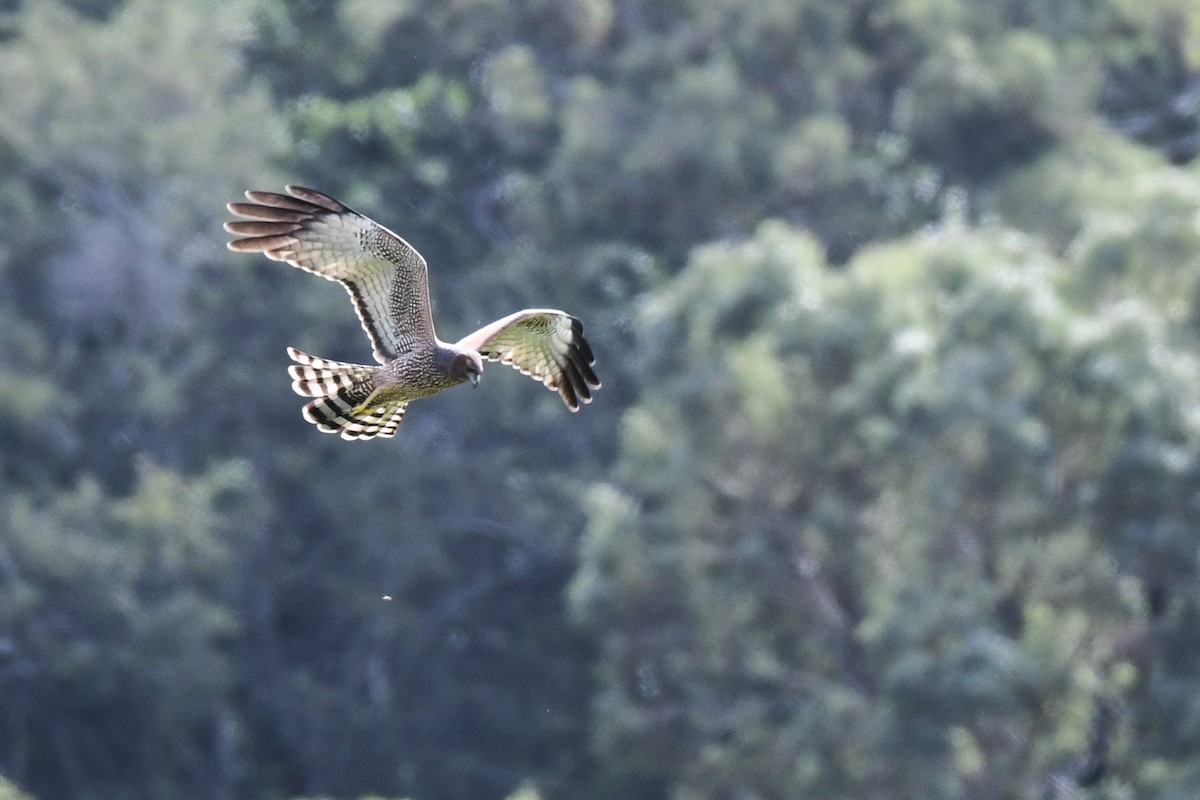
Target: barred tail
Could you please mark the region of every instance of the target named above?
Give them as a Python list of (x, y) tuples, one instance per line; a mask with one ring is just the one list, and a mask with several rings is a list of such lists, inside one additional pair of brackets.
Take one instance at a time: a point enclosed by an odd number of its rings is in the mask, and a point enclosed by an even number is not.
[(356, 392), (367, 391), (361, 398), (366, 399), (373, 387), (375, 367), (334, 361), (312, 356), (289, 346), (287, 351), (289, 356), (296, 363), (288, 367), (289, 374), (293, 380), (292, 388), (297, 394), (307, 397), (325, 397), (336, 394), (342, 390)]
[(316, 398), (303, 408), (303, 417), (323, 432), (340, 434), (343, 439), (352, 440), (394, 436), (406, 409), (407, 403), (384, 400), (363, 408), (374, 392), (376, 367), (340, 362), (319, 358), (289, 347), (288, 354), (296, 363), (289, 367), (293, 390), (302, 396)]

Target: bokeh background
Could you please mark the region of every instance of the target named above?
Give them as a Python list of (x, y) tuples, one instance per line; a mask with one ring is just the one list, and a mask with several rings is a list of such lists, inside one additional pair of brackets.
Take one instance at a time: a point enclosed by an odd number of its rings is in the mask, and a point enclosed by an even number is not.
[[(1200, 3), (1177, 0), (3, 0), (0, 20), (0, 798), (111, 800), (411, 797), (415, 800), (1002, 800), (1195, 800), (1200, 782)], [(449, 340), (521, 306), (561, 306), (584, 319), (606, 387), (579, 415), (516, 372), (493, 365), (477, 391), (456, 390), (414, 406), (395, 440), (346, 444), (305, 424), (286, 374), (285, 345), (348, 361), (370, 356), (342, 289), (276, 263), (225, 251), (224, 203), (287, 182), (323, 189), (401, 233), (429, 258), (438, 330)]]

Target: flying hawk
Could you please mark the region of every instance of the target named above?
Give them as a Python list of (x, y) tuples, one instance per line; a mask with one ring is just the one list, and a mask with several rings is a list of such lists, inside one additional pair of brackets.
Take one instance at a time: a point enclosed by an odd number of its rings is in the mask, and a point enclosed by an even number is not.
[(556, 391), (573, 413), (602, 385), (592, 368), (594, 357), (579, 320), (557, 309), (526, 309), (506, 316), (451, 344), (436, 337), (431, 313), (426, 260), (397, 234), (321, 192), (297, 186), (286, 186), (287, 194), (247, 190), (248, 203), (228, 203), (229, 212), (244, 219), (224, 223), (225, 230), (240, 237), (228, 242), (229, 249), (240, 252), (256, 252), (343, 284), (348, 292), (380, 366), (345, 363), (316, 357), (288, 347), (293, 391), (313, 399), (303, 408), (303, 417), (319, 429), (352, 440), (394, 436), (409, 403), (464, 382), (478, 385), (484, 359), (510, 365)]

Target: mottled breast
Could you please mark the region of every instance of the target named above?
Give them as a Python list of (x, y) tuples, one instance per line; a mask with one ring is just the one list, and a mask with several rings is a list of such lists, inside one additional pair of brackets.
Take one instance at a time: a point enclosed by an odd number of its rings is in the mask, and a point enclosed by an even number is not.
[(430, 396), (464, 381), (451, 376), (438, 362), (435, 348), (418, 348), (401, 355), (385, 364), (382, 371), (387, 377), (381, 382), (380, 389), (390, 398), (401, 400), (412, 400)]

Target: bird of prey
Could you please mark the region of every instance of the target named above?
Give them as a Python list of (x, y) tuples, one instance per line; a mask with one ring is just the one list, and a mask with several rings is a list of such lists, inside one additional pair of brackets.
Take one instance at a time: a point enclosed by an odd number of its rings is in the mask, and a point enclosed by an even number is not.
[(323, 193), (298, 186), (286, 186), (286, 194), (247, 190), (247, 202), (228, 203), (229, 212), (245, 219), (225, 222), (224, 230), (239, 237), (228, 242), (230, 250), (259, 253), (342, 284), (349, 293), (379, 366), (345, 363), (313, 356), (290, 347), (292, 388), (299, 395), (313, 399), (303, 408), (303, 417), (323, 432), (336, 433), (348, 441), (394, 436), (409, 403), (467, 381), (477, 386), (485, 359), (510, 365), (558, 393), (569, 410), (577, 411), (601, 385), (592, 367), (594, 358), (579, 319), (555, 309), (526, 309), (496, 320), (450, 345), (436, 336), (430, 306), (426, 261), (413, 246), (390, 230)]

